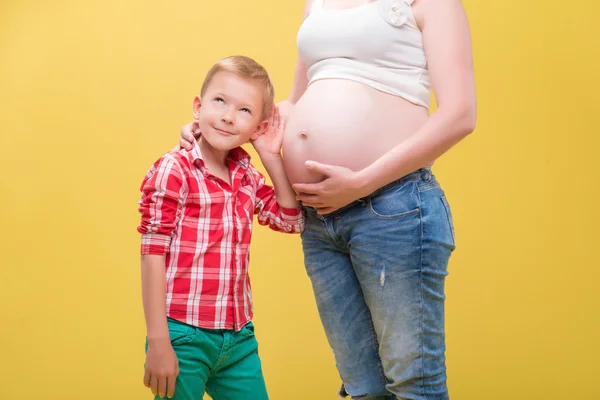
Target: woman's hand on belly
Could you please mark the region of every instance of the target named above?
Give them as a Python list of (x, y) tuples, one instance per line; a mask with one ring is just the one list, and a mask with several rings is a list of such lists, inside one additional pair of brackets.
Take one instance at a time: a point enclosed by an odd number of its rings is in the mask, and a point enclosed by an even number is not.
[(344, 167), (318, 163), (314, 161), (306, 161), (306, 168), (311, 172), (325, 176), (323, 181), (316, 183), (297, 183), (293, 185), (293, 189), (297, 194), (296, 198), (304, 205), (316, 208), (319, 214), (325, 214), (330, 213), (356, 200), (369, 194), (369, 192), (365, 192), (366, 188), (364, 180), (360, 171), (356, 172)]

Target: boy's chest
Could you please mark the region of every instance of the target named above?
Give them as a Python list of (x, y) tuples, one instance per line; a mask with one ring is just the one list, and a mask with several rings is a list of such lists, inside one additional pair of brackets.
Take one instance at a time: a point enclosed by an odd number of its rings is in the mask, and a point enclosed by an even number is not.
[(256, 193), (252, 179), (246, 174), (237, 176), (233, 175), (229, 183), (216, 176), (210, 176), (203, 179), (191, 179), (188, 183), (189, 191), (184, 201), (184, 218), (193, 223), (196, 218), (199, 223), (204, 223), (213, 229), (220, 227), (224, 229), (230, 226), (238, 225), (238, 227), (251, 226), (256, 200)]

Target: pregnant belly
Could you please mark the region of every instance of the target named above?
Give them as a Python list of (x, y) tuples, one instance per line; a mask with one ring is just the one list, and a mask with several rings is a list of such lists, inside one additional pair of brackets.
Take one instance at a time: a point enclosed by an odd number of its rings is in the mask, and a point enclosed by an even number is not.
[(366, 167), (417, 129), (425, 122), (428, 114), (427, 110), (398, 97), (386, 94), (359, 83), (346, 80), (320, 80), (311, 84), (296, 105), (287, 122), (283, 143), (283, 153), (285, 169), (292, 183), (305, 182), (317, 182), (323, 180), (325, 176), (307, 171), (304, 161), (311, 160), (327, 164), (343, 166), (356, 171)]

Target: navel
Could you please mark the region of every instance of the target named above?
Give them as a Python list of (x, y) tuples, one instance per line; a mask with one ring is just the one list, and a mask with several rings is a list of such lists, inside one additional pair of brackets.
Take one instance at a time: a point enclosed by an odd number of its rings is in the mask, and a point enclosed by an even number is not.
[(308, 133), (306, 129), (301, 129), (298, 134), (299, 137), (303, 139), (307, 139), (308, 137)]

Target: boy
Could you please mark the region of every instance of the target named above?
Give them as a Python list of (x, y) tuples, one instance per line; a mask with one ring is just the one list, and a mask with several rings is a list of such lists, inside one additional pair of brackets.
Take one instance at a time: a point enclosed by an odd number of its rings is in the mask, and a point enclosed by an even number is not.
[[(154, 395), (184, 400), (201, 400), (205, 391), (215, 400), (261, 400), (268, 399), (251, 321), (253, 311), (248, 272), (249, 249), (253, 215), (258, 214), (258, 223), (286, 233), (300, 233), (304, 228), (304, 217), (283, 168), (280, 152), (284, 125), (273, 102), (274, 90), (267, 73), (262, 66), (247, 57), (235, 56), (219, 61), (207, 74), (199, 96), (194, 97), (193, 118), (202, 134), (190, 151), (182, 150), (166, 154), (155, 163), (143, 181), (139, 211), (142, 215), (139, 231), (142, 235), (142, 292), (147, 331), (147, 346), (144, 382)], [(252, 142), (275, 187), (265, 185), (265, 179), (249, 162), (249, 156), (240, 146), (248, 141)]]

